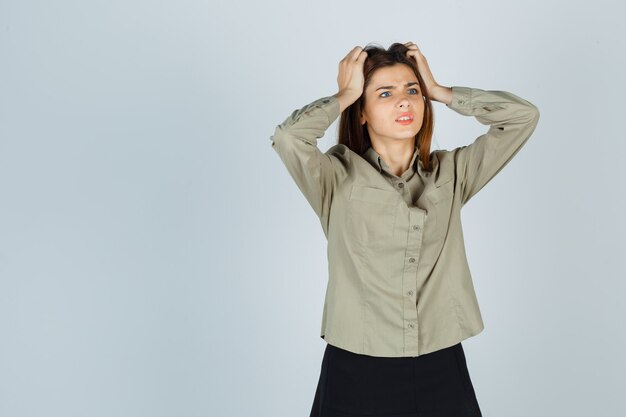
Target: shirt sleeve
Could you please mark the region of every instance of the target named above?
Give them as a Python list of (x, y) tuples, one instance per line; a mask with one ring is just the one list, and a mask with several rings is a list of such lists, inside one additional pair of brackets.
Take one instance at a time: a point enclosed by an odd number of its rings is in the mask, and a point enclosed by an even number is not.
[(274, 133), (270, 138), (272, 148), (276, 151), (299, 188), (320, 219), (326, 233), (332, 196), (337, 182), (336, 167), (339, 163), (335, 156), (321, 152), (317, 145), (317, 140), (322, 137), (331, 124), (339, 117), (340, 111), (339, 102), (335, 96), (326, 96), (318, 99), (291, 113), (284, 122), (277, 126)]
[(502, 91), (490, 91), (474, 88), (454, 86), (452, 90), (452, 101), (446, 106), (462, 115), (473, 116), (482, 124), (490, 126), (488, 131), (469, 145), (460, 147), (453, 150), (457, 175), (460, 180), (461, 200), (464, 205), (493, 178), (517, 153), (528, 140), (535, 129), (538, 123), (540, 113), (537, 107), (529, 102), (511, 93)]

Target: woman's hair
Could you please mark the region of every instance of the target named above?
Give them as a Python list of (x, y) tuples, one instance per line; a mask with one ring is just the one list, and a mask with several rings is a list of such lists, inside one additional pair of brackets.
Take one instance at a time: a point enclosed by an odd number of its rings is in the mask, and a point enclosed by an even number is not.
[(418, 80), (425, 104), (422, 126), (416, 137), (416, 143), (419, 149), (419, 157), (427, 171), (431, 171), (430, 156), (430, 148), (434, 125), (434, 115), (428, 92), (420, 75), (415, 60), (405, 54), (409, 49), (401, 43), (394, 43), (386, 50), (379, 46), (369, 44), (363, 48), (368, 54), (363, 66), (364, 78), (363, 94), (352, 104), (341, 113), (339, 125), (339, 138), (338, 143), (346, 146), (356, 153), (362, 155), (372, 145), (366, 125), (360, 125), (360, 115), (365, 105), (366, 96), (365, 91), (375, 71), (381, 68), (398, 64), (405, 64), (413, 71)]

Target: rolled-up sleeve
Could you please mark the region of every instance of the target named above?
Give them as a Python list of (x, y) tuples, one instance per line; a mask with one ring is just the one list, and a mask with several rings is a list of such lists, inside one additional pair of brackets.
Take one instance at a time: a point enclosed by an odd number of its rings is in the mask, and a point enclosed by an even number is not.
[(316, 100), (299, 109), (292, 112), (283, 123), (277, 126), (274, 133), (270, 138), (272, 147), (278, 154), (292, 177), (303, 194), (322, 222), (323, 226), (327, 224), (333, 191), (337, 183), (336, 168), (338, 162), (334, 156), (321, 152), (317, 145), (318, 141), (333, 122), (339, 117), (340, 111), (339, 102), (335, 96), (327, 96)]
[(474, 116), (480, 123), (491, 126), (488, 131), (474, 140), (471, 144), (457, 148), (453, 150), (457, 175), (457, 179), (460, 183), (461, 197), (463, 205), (479, 191), (512, 159), (528, 140), (534, 131), (538, 123), (540, 113), (537, 107), (531, 103), (511, 93), (503, 91), (490, 91), (474, 88), (454, 86), (452, 90), (452, 100), (447, 106), (458, 113), (467, 116)]

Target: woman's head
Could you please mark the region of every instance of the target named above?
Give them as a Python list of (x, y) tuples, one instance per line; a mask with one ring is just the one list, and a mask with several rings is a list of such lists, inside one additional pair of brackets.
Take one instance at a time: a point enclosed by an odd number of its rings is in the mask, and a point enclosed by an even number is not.
[[(368, 54), (363, 66), (364, 77), (364, 88), (361, 97), (342, 112), (339, 127), (339, 143), (345, 145), (361, 156), (374, 141), (414, 141), (419, 148), (419, 158), (426, 169), (430, 171), (430, 147), (434, 123), (432, 107), (426, 90), (414, 60), (406, 55), (407, 47), (399, 43), (394, 43), (386, 50), (378, 46), (368, 45), (364, 49)], [(408, 124), (399, 123), (396, 119), (404, 113), (410, 113), (414, 120)]]

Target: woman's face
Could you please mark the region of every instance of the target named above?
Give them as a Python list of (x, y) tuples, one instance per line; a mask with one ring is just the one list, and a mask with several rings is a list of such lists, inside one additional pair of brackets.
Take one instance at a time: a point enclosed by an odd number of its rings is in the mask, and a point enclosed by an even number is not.
[[(417, 78), (408, 65), (400, 64), (381, 68), (373, 73), (365, 92), (365, 105), (362, 111), (360, 121), (362, 125), (367, 123), (367, 128), (372, 142), (379, 140), (385, 141), (400, 140), (412, 140), (417, 134), (422, 126), (425, 104)], [(402, 122), (397, 119), (407, 113), (413, 118), (410, 122)]]

